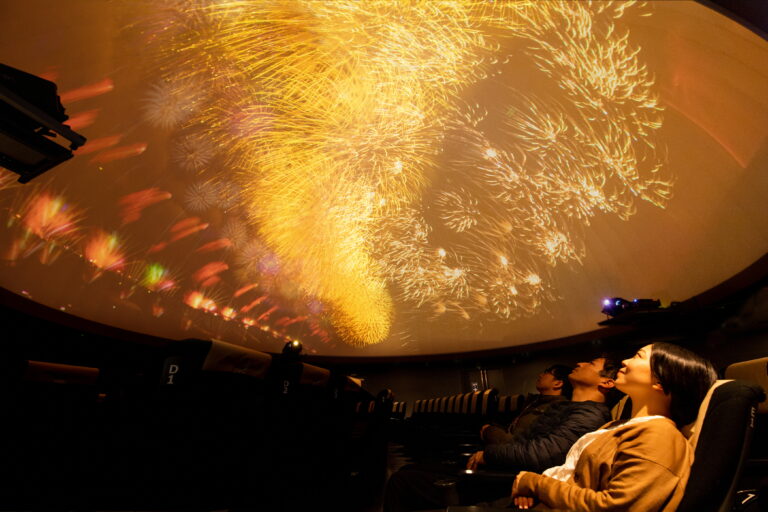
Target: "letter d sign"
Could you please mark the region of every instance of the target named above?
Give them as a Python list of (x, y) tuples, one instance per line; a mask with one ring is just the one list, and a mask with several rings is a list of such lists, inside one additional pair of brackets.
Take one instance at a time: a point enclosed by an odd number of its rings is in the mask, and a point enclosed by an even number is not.
[(170, 358), (165, 361), (163, 376), (163, 384), (168, 385), (175, 385), (174, 379), (176, 375), (180, 369), (178, 358)]

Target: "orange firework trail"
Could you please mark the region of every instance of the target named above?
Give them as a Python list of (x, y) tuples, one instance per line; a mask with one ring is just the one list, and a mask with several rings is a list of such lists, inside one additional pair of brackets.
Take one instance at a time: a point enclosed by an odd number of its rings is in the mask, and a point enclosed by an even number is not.
[(168, 246), (168, 242), (161, 242), (151, 246), (146, 253), (150, 254), (158, 252), (164, 249)]
[(306, 316), (293, 317), (295, 318), (287, 317), (282, 317), (273, 323), (274, 325), (284, 327), (286, 327), (296, 323), (303, 322), (309, 318)]
[(114, 84), (112, 80), (108, 78), (101, 81), (72, 90), (61, 93), (60, 97), (62, 104), (66, 104), (93, 97), (112, 91), (114, 88)]
[(124, 196), (118, 201), (121, 208), (120, 217), (121, 215), (123, 225), (137, 221), (141, 216), (142, 211), (147, 207), (151, 205), (171, 198), (172, 196), (169, 192), (163, 191), (157, 188), (152, 188), (143, 190)]
[(251, 290), (257, 286), (256, 284), (251, 284), (237, 290), (234, 295), (235, 298), (239, 297), (244, 294)]
[(256, 320), (257, 323), (269, 317), (272, 313), (278, 309), (278, 307), (274, 306), (269, 309), (260, 315)]
[(71, 116), (69, 120), (65, 124), (74, 130), (78, 130), (88, 126), (92, 125), (95, 121), (100, 109), (91, 110), (80, 112)]
[(210, 225), (207, 223), (200, 223), (200, 219), (196, 217), (191, 217), (181, 220), (173, 226), (172, 225), (171, 231), (173, 234), (169, 241), (160, 242), (150, 247), (147, 253), (154, 253), (162, 250), (172, 243), (182, 239), (200, 231), (207, 229)]
[(147, 143), (136, 143), (118, 147), (98, 154), (91, 159), (90, 162), (100, 164), (106, 163), (117, 160), (137, 156), (143, 153), (147, 147)]
[(218, 276), (213, 276), (201, 282), (200, 285), (202, 287), (210, 287), (222, 281), (222, 279)]
[(232, 242), (226, 238), (223, 238), (210, 242), (202, 246), (195, 250), (196, 253), (209, 252), (230, 247), (232, 246)]
[(246, 313), (252, 309), (252, 308), (266, 300), (268, 296), (267, 295), (263, 295), (252, 301), (248, 304), (240, 309), (241, 314), (242, 313)]
[(207, 264), (202, 267), (195, 272), (192, 277), (195, 281), (200, 282), (205, 282), (215, 276), (224, 271), (230, 267), (224, 262), (220, 261), (216, 261)]
[(197, 232), (207, 229), (210, 225), (207, 223), (201, 223), (201, 224), (191, 227), (183, 231), (178, 232), (172, 237), (170, 241), (174, 242), (191, 235)]
[(188, 217), (178, 222), (171, 227), (171, 232), (174, 233), (187, 229), (200, 223), (200, 218), (196, 217)]

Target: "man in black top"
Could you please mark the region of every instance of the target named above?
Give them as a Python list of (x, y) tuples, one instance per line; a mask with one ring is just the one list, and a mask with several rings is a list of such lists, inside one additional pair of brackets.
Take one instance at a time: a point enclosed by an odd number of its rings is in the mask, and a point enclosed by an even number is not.
[(549, 406), (558, 401), (570, 399), (573, 391), (568, 377), (574, 367), (556, 364), (547, 368), (539, 374), (535, 384), (538, 394), (529, 394), (521, 411), (510, 425), (506, 429), (500, 426), (487, 424), (482, 427), (480, 431), (481, 440), (486, 444), (508, 443), (524, 435), (535, 421)]
[(522, 469), (539, 472), (551, 467), (562, 464), (571, 445), (583, 435), (595, 430), (611, 420), (609, 408), (605, 405), (607, 395), (614, 389), (614, 380), (619, 365), (603, 357), (579, 363), (569, 376), (573, 389), (572, 401), (562, 401), (552, 404), (531, 426), (521, 437), (511, 442), (487, 445), (484, 450), (473, 454), (466, 467), (473, 470), (484, 464), (506, 469)]
[[(473, 454), (467, 465), (467, 469), (475, 469), (485, 464), (503, 469), (539, 471), (562, 464), (571, 445), (584, 434), (596, 430), (611, 419), (609, 408), (605, 405), (606, 397), (614, 392), (613, 380), (619, 368), (619, 363), (603, 356), (586, 362), (579, 363), (569, 376), (573, 389), (572, 401), (563, 400), (553, 403), (533, 422), (525, 434), (507, 443), (485, 445), (485, 450)], [(449, 474), (412, 466), (405, 466), (390, 478), (384, 495), (384, 512), (395, 512), (434, 509), (444, 506), (444, 492), (433, 484), (437, 481), (446, 478)]]

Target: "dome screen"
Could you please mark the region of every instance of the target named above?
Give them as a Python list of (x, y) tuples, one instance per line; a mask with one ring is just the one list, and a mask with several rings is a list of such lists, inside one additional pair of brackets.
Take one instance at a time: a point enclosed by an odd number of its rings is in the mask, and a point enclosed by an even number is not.
[(10, 170), (0, 173), (0, 286), (38, 302), (93, 321), (163, 337), (219, 339), (265, 351), (278, 351), (287, 340), (300, 339), (308, 353), (321, 355), (382, 356), (472, 351), (525, 344), (594, 330), (605, 297), (654, 298), (665, 304), (701, 293), (747, 267), (768, 251), (768, 145), (768, 43), (742, 26), (695, 2), (553, 2), (293, 0), (31, 1), (0, 6), (0, 62), (55, 82), (71, 128), (89, 139), (71, 159), (22, 186)]

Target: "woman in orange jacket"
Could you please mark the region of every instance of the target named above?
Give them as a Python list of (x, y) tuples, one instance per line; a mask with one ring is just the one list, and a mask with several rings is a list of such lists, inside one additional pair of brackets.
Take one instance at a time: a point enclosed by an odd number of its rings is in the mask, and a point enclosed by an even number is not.
[(695, 420), (701, 401), (716, 379), (716, 373), (709, 362), (681, 347), (664, 343), (655, 343), (641, 348), (632, 358), (624, 360), (615, 382), (617, 388), (629, 395), (632, 401), (632, 416), (629, 420), (612, 422), (580, 438), (571, 448), (563, 465), (548, 469), (542, 474), (522, 472), (516, 478), (512, 492), (513, 503), (520, 509), (530, 509), (539, 501), (538, 509), (599, 512), (604, 511), (670, 512), (675, 510), (683, 495), (693, 457), (692, 450), (679, 428)]

